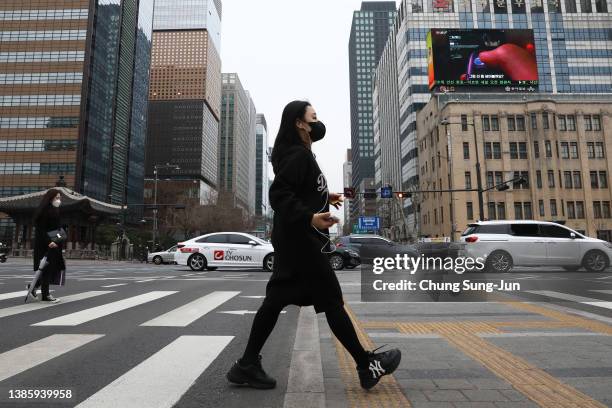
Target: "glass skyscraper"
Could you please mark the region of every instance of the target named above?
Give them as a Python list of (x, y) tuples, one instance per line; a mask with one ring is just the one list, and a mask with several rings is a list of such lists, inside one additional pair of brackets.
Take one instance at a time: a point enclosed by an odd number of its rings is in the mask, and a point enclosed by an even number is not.
[[(395, 1), (362, 2), (360, 10), (354, 11), (349, 44), (350, 103), (351, 109), (351, 140), (352, 162), (352, 186), (358, 188), (365, 179), (374, 179), (374, 145), (372, 95), (372, 77), (373, 71), (384, 49), (392, 25), (395, 20), (396, 6)], [(364, 211), (358, 207), (359, 200), (351, 200), (351, 207), (352, 218), (358, 215)]]
[(146, 102), (150, 58), (153, 0), (79, 0), (59, 3), (53, 0), (5, 0), (0, 3), (0, 163), (0, 195), (6, 196), (42, 190), (54, 185), (59, 176), (63, 176), (68, 187), (97, 199), (118, 204), (142, 203), (143, 185), (142, 168), (144, 159), (142, 155), (147, 111)]

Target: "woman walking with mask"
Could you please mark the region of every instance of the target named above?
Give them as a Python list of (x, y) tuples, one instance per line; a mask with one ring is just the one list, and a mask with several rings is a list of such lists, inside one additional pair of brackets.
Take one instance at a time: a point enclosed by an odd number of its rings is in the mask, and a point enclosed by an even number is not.
[(283, 110), (280, 128), (272, 153), (272, 161), (275, 177), (269, 192), (270, 203), (275, 212), (273, 222), (272, 241), (275, 257), (273, 272), (266, 288), (266, 296), (254, 319), (247, 345), (243, 355), (232, 367), (227, 374), (227, 379), (232, 383), (249, 385), (255, 388), (274, 388), (277, 382), (262, 369), (260, 351), (275, 325), (280, 312), (286, 305), (314, 306), (316, 313), (325, 313), (329, 325), (333, 333), (354, 358), (362, 387), (368, 389), (376, 385), (383, 375), (391, 374), (399, 364), (402, 355), (397, 349), (376, 353), (365, 350), (360, 343), (351, 321), (344, 307), (341, 288), (327, 256), (330, 251), (329, 230), (337, 221), (328, 210), (330, 204), (338, 208), (342, 200), (339, 194), (329, 193), (326, 180), (319, 167), (310, 146), (325, 136), (325, 126), (317, 118), (316, 112), (307, 101), (292, 101)]
[(60, 300), (50, 295), (49, 290), (50, 284), (57, 284), (64, 285), (65, 262), (62, 253), (62, 245), (61, 240), (55, 240), (50, 237), (48, 233), (61, 230), (60, 219), (61, 193), (55, 189), (50, 189), (44, 195), (34, 216), (35, 228), (34, 251), (34, 270), (36, 273), (41, 265), (41, 259), (46, 258), (45, 265), (42, 265), (42, 273), (33, 287), (28, 283), (28, 297), (32, 298), (36, 298), (36, 288), (41, 287), (42, 301), (47, 302), (57, 302)]

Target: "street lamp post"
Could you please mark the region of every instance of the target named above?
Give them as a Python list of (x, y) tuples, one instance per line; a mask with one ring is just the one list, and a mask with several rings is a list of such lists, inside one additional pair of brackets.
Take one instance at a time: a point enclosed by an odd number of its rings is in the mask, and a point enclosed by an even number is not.
[(157, 195), (158, 181), (158, 169), (164, 168), (168, 168), (176, 170), (180, 170), (180, 167), (177, 165), (171, 165), (168, 163), (164, 164), (156, 164), (153, 166), (154, 174), (154, 203), (153, 214), (154, 212), (153, 221), (153, 248), (155, 248), (156, 240), (157, 242), (158, 221)]
[[(476, 168), (477, 184), (478, 196), (479, 216), (479, 220), (484, 220), (484, 199), (482, 182), (481, 173), (481, 166), (479, 158), (479, 153), (477, 137), (475, 126), (475, 119), (474, 117), (472, 123), (463, 123), (462, 125), (472, 126), (475, 149), (476, 159)], [(444, 119), (439, 123), (442, 125), (457, 125), (461, 123), (451, 123), (448, 119)]]

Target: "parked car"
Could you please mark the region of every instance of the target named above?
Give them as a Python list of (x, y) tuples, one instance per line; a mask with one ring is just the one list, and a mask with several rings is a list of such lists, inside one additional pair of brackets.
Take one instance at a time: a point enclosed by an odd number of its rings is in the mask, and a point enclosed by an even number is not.
[(351, 249), (346, 248), (342, 247), (334, 246), (334, 250), (329, 256), (331, 266), (335, 270), (341, 270), (345, 268), (349, 269), (353, 269), (361, 264), (361, 260), (358, 253)]
[(175, 263), (175, 256), (177, 249), (176, 245), (164, 251), (155, 252), (147, 254), (147, 262), (152, 262), (158, 265), (165, 263)]
[(193, 271), (210, 270), (215, 270), (219, 267), (238, 267), (242, 268), (249, 267), (261, 267), (265, 271), (273, 271), (274, 251), (272, 245), (268, 242), (249, 234), (240, 232), (219, 232), (200, 236), (177, 244), (178, 248), (175, 257), (176, 264), (189, 266)]
[(351, 234), (351, 235), (339, 237), (335, 243), (336, 247), (351, 249), (359, 254), (362, 247), (366, 246), (379, 248), (390, 247), (399, 245), (392, 241), (379, 235), (371, 234)]
[(587, 237), (563, 225), (551, 222), (517, 220), (485, 221), (469, 224), (466, 230), (462, 233), (461, 241), (465, 243), (464, 255), (474, 258), (481, 257), (485, 259), (485, 270), (493, 272), (508, 272), (515, 266), (558, 266), (570, 271), (575, 271), (583, 267), (589, 272), (603, 272), (610, 264), (610, 257), (612, 253), (612, 244), (603, 240)]

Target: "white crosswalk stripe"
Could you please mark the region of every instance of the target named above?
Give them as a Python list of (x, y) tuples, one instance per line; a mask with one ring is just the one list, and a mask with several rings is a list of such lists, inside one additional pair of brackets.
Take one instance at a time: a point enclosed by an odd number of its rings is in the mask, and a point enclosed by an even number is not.
[(142, 408), (169, 408), (173, 406), (231, 341), (234, 336), (182, 336), (177, 339), (105, 387), (77, 406), (78, 408), (119, 407)]
[[(24, 298), (26, 293), (26, 292), (25, 288), (24, 290), (13, 292), (4, 293), (0, 294), (0, 301), (3, 300), (18, 298)], [(52, 290), (49, 292), (53, 292)]]
[(27, 370), (68, 352), (104, 336), (100, 334), (56, 334), (0, 354), (0, 381), (4, 380)]
[(612, 309), (612, 302), (593, 298), (580, 296), (559, 292), (543, 290), (541, 291), (527, 291), (527, 292), (553, 298), (575, 302), (582, 304), (603, 308), (608, 309)]
[(89, 291), (87, 292), (79, 293), (62, 297), (60, 302), (56, 303), (37, 302), (24, 304), (0, 309), (0, 318), (15, 315), (32, 311), (60, 305), (77, 301), (91, 298), (110, 293), (114, 293), (114, 291)]
[(176, 327), (185, 327), (239, 294), (241, 292), (233, 291), (218, 291), (209, 294), (160, 316), (142, 324), (141, 326), (153, 326)]
[(110, 303), (69, 314), (37, 323), (32, 326), (74, 326), (112, 314), (122, 311), (126, 309), (140, 305), (177, 293), (176, 291), (153, 291), (147, 293)]

